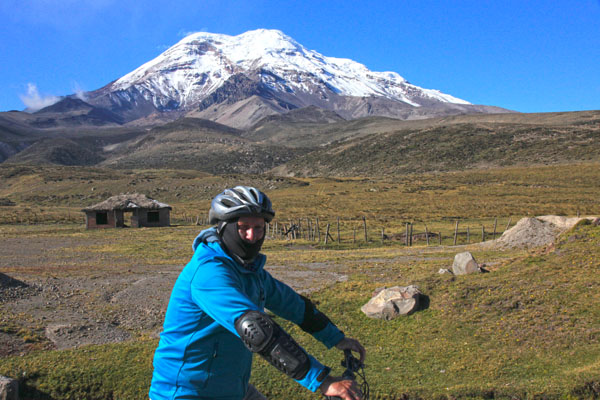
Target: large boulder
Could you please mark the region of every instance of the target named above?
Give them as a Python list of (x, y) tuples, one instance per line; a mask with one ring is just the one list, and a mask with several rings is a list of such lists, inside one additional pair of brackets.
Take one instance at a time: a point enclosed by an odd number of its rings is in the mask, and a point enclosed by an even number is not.
[(0, 375), (0, 400), (18, 400), (18, 383), (16, 380)]
[(477, 272), (482, 272), (478, 264), (470, 252), (464, 252), (456, 254), (452, 267), (452, 272), (456, 275), (463, 275), (472, 273)]
[(379, 319), (390, 320), (402, 315), (407, 315), (417, 310), (419, 306), (419, 300), (421, 293), (417, 286), (411, 285), (404, 287), (397, 286), (382, 290), (378, 293), (367, 303), (361, 307), (361, 311), (369, 317)]

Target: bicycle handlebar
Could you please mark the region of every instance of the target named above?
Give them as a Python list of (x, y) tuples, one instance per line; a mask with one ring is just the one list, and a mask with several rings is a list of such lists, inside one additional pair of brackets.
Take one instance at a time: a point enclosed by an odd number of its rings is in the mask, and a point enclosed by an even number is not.
[[(363, 400), (368, 400), (369, 396), (369, 387), (364, 375), (364, 370), (361, 374), (360, 371), (364, 369), (364, 364), (358, 359), (354, 357), (351, 350), (347, 349), (344, 352), (344, 360), (342, 360), (341, 365), (346, 368), (342, 375), (342, 380), (356, 380), (356, 376), (357, 372), (362, 379), (361, 391), (363, 392)], [(340, 397), (334, 396), (326, 396), (326, 399), (331, 400), (344, 400)]]

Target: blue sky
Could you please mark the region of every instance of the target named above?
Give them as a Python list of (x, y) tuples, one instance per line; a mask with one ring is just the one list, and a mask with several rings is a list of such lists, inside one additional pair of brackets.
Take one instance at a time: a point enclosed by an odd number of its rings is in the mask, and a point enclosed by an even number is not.
[(91, 0), (1, 0), (0, 5), (0, 111), (25, 108), (23, 101), (34, 102), (83, 90), (94, 90), (122, 76), (158, 55), (190, 32), (204, 31), (234, 35), (256, 28), (279, 29), (306, 47), (328, 56), (350, 58), (375, 71), (395, 71), (415, 85), (444, 92), (477, 104), (493, 105), (523, 112), (543, 112), (600, 109), (600, 0), (561, 1), (531, 0), (448, 0), (338, 1), (298, 0), (282, 1), (260, 0), (244, 1), (222, 0), (169, 1)]

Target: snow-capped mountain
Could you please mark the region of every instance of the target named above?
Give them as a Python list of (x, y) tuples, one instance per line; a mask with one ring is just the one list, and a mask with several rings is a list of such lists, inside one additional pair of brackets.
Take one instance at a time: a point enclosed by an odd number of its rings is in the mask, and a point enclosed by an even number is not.
[(236, 127), (247, 127), (264, 116), (311, 105), (334, 111), (346, 119), (370, 115), (381, 115), (400, 118), (421, 118), (429, 116), (473, 112), (497, 112), (497, 108), (472, 105), (468, 102), (436, 90), (421, 88), (410, 83), (395, 72), (373, 72), (360, 63), (347, 59), (327, 57), (313, 50), (309, 50), (280, 31), (260, 29), (233, 36), (201, 32), (189, 35), (157, 57), (101, 89), (88, 93), (88, 103), (114, 111), (128, 121), (155, 114), (170, 115), (174, 118), (189, 113), (195, 116), (210, 119)]

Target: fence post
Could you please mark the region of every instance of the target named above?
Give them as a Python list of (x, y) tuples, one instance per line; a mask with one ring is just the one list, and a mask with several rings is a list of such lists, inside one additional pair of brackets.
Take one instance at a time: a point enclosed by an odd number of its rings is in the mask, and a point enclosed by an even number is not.
[(484, 225), (482, 225), (482, 232), (481, 230), (482, 234), (482, 242), (486, 241), (485, 240), (485, 234)]
[(357, 243), (356, 242), (356, 225), (354, 225), (353, 230), (353, 244)]
[(364, 231), (365, 242), (368, 243), (367, 226), (366, 221), (366, 217), (364, 216), (362, 217), (363, 221)]
[(329, 232), (330, 224), (328, 223), (326, 227), (325, 241), (325, 245), (329, 244), (328, 243)]
[(410, 236), (409, 243), (412, 248), (413, 242), (413, 225), (411, 221), (410, 226)]
[(428, 247), (430, 243), (429, 242), (429, 238), (427, 225), (425, 223), (425, 229), (426, 239), (426, 243)]
[(405, 224), (405, 246), (408, 247), (409, 245), (409, 224), (407, 221)]
[(470, 243), (470, 231), (468, 226), (467, 229), (467, 243)]
[(340, 236), (340, 217), (337, 217), (337, 239), (338, 245), (341, 241)]
[(319, 223), (319, 219), (320, 218), (316, 217), (316, 227), (318, 239), (318, 243), (320, 243), (321, 237)]
[(496, 237), (497, 220), (497, 219), (496, 217), (494, 223), (493, 235), (493, 239), (497, 238)]
[(509, 217), (509, 220), (506, 227), (505, 231), (508, 230), (512, 219), (513, 218)]
[(385, 237), (385, 229), (386, 228), (382, 227), (381, 238), (382, 244), (384, 243)]
[(457, 220), (455, 225), (454, 238), (453, 245), (456, 246), (457, 242), (458, 229), (459, 221)]
[(442, 234), (440, 230), (439, 235), (439, 244), (441, 247), (442, 243)]

